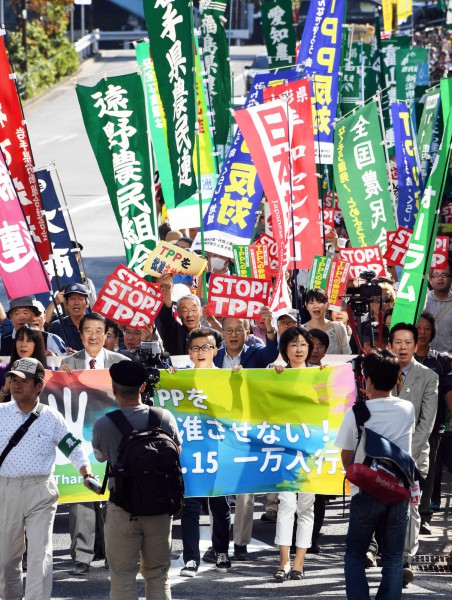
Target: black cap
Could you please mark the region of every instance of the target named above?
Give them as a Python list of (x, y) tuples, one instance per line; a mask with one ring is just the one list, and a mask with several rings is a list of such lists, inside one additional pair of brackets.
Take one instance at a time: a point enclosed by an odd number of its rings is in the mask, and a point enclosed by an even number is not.
[(44, 380), (45, 372), (44, 368), (41, 362), (34, 358), (28, 357), (26, 358), (22, 358), (14, 362), (12, 366), (10, 371), (5, 374), (5, 377), (12, 375), (15, 375), (23, 379), (34, 379), (42, 381)]
[(88, 297), (88, 291), (85, 285), (84, 285), (80, 283), (75, 283), (68, 285), (65, 289), (64, 294), (64, 298), (67, 298), (70, 294), (74, 294), (74, 293), (82, 295), (86, 297)]
[(109, 372), (112, 379), (115, 383), (131, 387), (139, 387), (147, 380), (148, 376), (147, 372), (143, 366), (137, 361), (122, 360), (119, 362), (115, 363), (110, 367)]

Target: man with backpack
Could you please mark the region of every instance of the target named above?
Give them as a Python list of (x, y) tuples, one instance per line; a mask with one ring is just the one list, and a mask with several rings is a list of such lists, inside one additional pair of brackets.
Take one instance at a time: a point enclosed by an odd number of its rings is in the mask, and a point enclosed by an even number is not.
[(150, 407), (141, 402), (141, 396), (148, 374), (140, 362), (122, 361), (110, 366), (113, 393), (121, 409), (101, 417), (94, 423), (92, 444), (96, 458), (100, 461), (108, 461), (110, 497), (106, 510), (104, 531), (106, 552), (109, 564), (111, 585), (110, 600), (138, 600), (136, 578), (139, 563), (145, 581), (146, 599), (159, 600), (171, 600), (168, 572), (171, 560), (171, 539), (172, 515), (180, 509), (183, 493), (183, 483), (179, 460), (181, 442), (175, 418), (165, 409)]
[[(348, 533), (346, 537), (345, 570), (347, 600), (362, 600), (369, 597), (369, 589), (365, 569), (366, 554), (374, 531), (379, 527), (381, 532), (382, 578), (377, 596), (383, 600), (401, 600), (403, 581), (403, 556), (405, 537), (409, 516), (409, 499), (404, 499), (389, 506), (373, 495), (365, 492), (359, 487), (352, 485)], [(362, 463), (365, 456), (362, 445), (358, 443), (361, 438), (358, 423), (365, 423), (366, 428), (387, 439), (406, 453), (411, 454), (411, 443), (415, 420), (415, 409), (411, 402), (392, 396), (391, 391), (397, 381), (399, 374), (399, 362), (392, 352), (385, 350), (375, 350), (364, 357), (362, 367), (365, 380), (367, 399), (346, 412), (335, 443), (342, 451), (341, 456), (344, 467), (348, 467), (351, 463)], [(359, 414), (365, 411), (366, 416)]]

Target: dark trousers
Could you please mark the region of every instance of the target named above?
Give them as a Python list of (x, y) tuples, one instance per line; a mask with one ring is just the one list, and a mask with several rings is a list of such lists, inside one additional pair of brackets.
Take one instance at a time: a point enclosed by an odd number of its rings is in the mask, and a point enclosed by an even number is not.
[(430, 449), (429, 450), (429, 470), (423, 486), (421, 500), (419, 507), (419, 511), (422, 523), (426, 522), (430, 522), (433, 512), (430, 507), (434, 483), (437, 457), (442, 435), (435, 432), (430, 435), (429, 442)]
[(433, 502), (441, 503), (441, 494), (442, 474), (444, 465), (452, 474), (452, 432), (447, 432), (442, 435), (437, 454), (432, 495), (431, 500)]
[[(200, 562), (199, 539), (200, 541), (199, 528), (199, 519), (203, 498), (186, 498), (181, 517), (181, 525), (183, 548), (183, 555), (184, 563), (194, 560), (198, 566)], [(213, 520), (212, 531), (212, 544), (213, 548), (216, 553), (227, 553), (229, 548), (230, 528), (230, 508), (225, 496), (219, 497), (212, 497), (208, 499), (209, 505)]]

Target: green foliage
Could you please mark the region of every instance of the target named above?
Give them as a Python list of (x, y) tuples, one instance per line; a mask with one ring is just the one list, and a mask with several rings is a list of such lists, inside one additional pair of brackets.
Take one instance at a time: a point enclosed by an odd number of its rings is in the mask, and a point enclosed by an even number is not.
[(52, 86), (59, 80), (78, 70), (79, 59), (77, 54), (66, 36), (69, 15), (67, 5), (64, 1), (57, 0), (53, 2), (47, 2), (41, 14), (35, 12), (36, 18), (28, 20), (26, 29), (27, 44), (26, 53), (23, 44), (22, 29), (8, 33), (7, 42), (8, 50), (13, 69), (17, 75), (21, 96), (28, 99), (36, 96)]

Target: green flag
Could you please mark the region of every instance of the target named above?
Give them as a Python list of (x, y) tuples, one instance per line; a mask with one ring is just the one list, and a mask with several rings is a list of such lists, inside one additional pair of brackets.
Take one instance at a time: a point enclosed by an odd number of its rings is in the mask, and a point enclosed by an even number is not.
[(143, 4), (150, 45), (151, 54), (154, 64), (159, 91), (167, 121), (167, 137), (174, 189), (174, 195), (176, 206), (192, 195), (196, 189), (196, 178), (192, 162), (194, 146), (196, 115), (193, 48), (192, 13), (192, 4), (186, 0), (144, 0)]
[(332, 261), (332, 257), (328, 257), (324, 256), (316, 255), (313, 260), (312, 266), (310, 270), (308, 283), (307, 288), (308, 291), (315, 288), (326, 290), (328, 282), (329, 274), (331, 269)]
[(437, 120), (440, 102), (440, 90), (436, 87), (428, 90), (425, 97), (424, 107), (419, 125), (417, 137), (417, 144), (421, 166), (422, 177), (426, 180), (431, 162), (431, 154), (433, 137), (435, 126)]
[(142, 84), (140, 78), (136, 73), (102, 80), (93, 87), (77, 85), (76, 90), (86, 130), (108, 192), (122, 235), (129, 268), (142, 277), (146, 276), (142, 269), (150, 252), (155, 248), (157, 237), (150, 165), (149, 148), (146, 129), (146, 111)]
[(430, 174), (421, 203), (408, 249), (406, 254), (406, 258), (400, 281), (392, 318), (391, 325), (401, 322), (416, 324), (423, 309), (427, 287), (427, 275), (431, 262), (438, 225), (438, 217), (451, 155), (452, 125), (452, 112), (449, 113), (438, 155)]
[(414, 99), (418, 69), (420, 65), (428, 63), (427, 49), (423, 48), (400, 48), (396, 50), (396, 70), (397, 74), (396, 81), (396, 96), (398, 100), (410, 100)]
[(290, 66), (295, 63), (295, 51), (296, 41), (294, 27), (293, 14), (291, 0), (267, 0), (261, 5), (262, 25), (269, 60), (269, 64), (271, 68)]
[(352, 247), (358, 247), (378, 245), (383, 255), (386, 250), (386, 232), (396, 229), (390, 193), (388, 189), (388, 177), (376, 102), (371, 101), (353, 114), (339, 121), (336, 126), (334, 144), (334, 179), (339, 199), (339, 205), (343, 214)]
[(371, 44), (365, 43), (361, 41), (352, 44), (345, 54), (344, 71), (341, 81), (341, 112), (344, 116), (357, 106), (361, 106), (363, 102), (373, 96), (377, 92), (379, 77), (379, 58), (377, 55), (377, 48), (375, 43)]
[(208, 87), (211, 104), (214, 116), (214, 138), (217, 145), (226, 145), (229, 131), (229, 109), (231, 97), (231, 81), (229, 52), (224, 25), (224, 19), (223, 15), (227, 3), (220, 0), (206, 0), (201, 6), (201, 28), (203, 41), (204, 63), (207, 74)]

